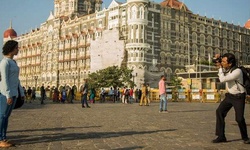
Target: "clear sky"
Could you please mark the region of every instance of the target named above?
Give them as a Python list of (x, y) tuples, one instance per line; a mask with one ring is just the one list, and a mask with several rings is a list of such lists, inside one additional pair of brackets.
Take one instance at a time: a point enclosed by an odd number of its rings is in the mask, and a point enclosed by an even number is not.
[[(49, 16), (51, 10), (53, 12), (54, 4), (54, 0), (0, 0), (0, 46), (2, 49), (2, 39), (4, 31), (10, 27), (10, 22), (12, 19), (12, 26), (19, 36), (20, 35), (28, 32), (32, 29), (40, 27), (40, 24), (46, 21)], [(243, 26), (250, 17), (250, 0), (178, 0), (184, 2), (191, 11), (196, 14), (200, 14), (202, 16), (206, 16), (209, 18), (213, 18), (217, 20), (221, 20), (238, 25)], [(112, 0), (104, 0), (103, 6), (108, 7)], [(165, 0), (153, 0), (156, 2), (161, 2)], [(126, 2), (126, 0), (116, 0), (122, 2)]]

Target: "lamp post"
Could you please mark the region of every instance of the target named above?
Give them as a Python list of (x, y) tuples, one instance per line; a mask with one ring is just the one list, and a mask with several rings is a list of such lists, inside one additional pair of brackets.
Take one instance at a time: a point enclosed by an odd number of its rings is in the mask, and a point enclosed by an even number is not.
[(132, 79), (133, 83), (135, 83), (134, 79), (137, 75), (137, 73), (133, 72), (130, 74), (130, 76)]
[(189, 25), (185, 27), (184, 25), (184, 29), (188, 28), (187, 29), (188, 32), (187, 33), (188, 36), (187, 39), (188, 40), (187, 43), (188, 59), (188, 71), (187, 69), (188, 73), (188, 79), (189, 89), (191, 89), (191, 86), (192, 82), (191, 84), (190, 70), (190, 34)]

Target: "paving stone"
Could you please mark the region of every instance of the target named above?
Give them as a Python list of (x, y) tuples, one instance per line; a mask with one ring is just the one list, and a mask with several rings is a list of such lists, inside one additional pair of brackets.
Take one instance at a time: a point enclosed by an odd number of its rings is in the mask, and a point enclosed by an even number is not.
[[(228, 114), (226, 120), (226, 135), (229, 142), (220, 144), (214, 144), (210, 141), (215, 138), (215, 111), (219, 104), (217, 103), (198, 103), (172, 102), (168, 103), (168, 107), (169, 113), (158, 113), (159, 103), (151, 103), (150, 106), (144, 106), (140, 107), (137, 103), (132, 104), (110, 103), (101, 103), (91, 104), (91, 108), (81, 108), (79, 101), (72, 104), (67, 104), (54, 103), (48, 100), (45, 105), (40, 105), (38, 99), (32, 103), (27, 103), (21, 108), (13, 111), (9, 121), (8, 135), (8, 139), (16, 143), (16, 146), (8, 149), (23, 150), (110, 150), (108, 149), (117, 150), (171, 150), (227, 150), (231, 149), (240, 150), (250, 150), (250, 145), (244, 145), (240, 139), (240, 133), (234, 117), (234, 110), (232, 109)], [(250, 133), (250, 104), (246, 104), (245, 117), (248, 127)]]

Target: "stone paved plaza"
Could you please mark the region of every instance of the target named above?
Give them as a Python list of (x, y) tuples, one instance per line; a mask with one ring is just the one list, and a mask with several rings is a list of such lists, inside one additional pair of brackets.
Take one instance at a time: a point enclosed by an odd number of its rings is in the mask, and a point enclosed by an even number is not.
[[(200, 103), (172, 102), (168, 103), (169, 113), (158, 113), (158, 103), (151, 103), (150, 106), (139, 106), (138, 103), (131, 104), (111, 103), (101, 103), (91, 104), (91, 108), (81, 108), (79, 101), (72, 104), (66, 104), (53, 103), (47, 100), (45, 105), (40, 105), (38, 99), (35, 102), (26, 104), (20, 109), (14, 110), (10, 119), (8, 133), (8, 138), (17, 145), (8, 149), (23, 150), (111, 150), (137, 150), (141, 149), (150, 150), (225, 150), (250, 150), (250, 145), (244, 145), (240, 139), (239, 130), (234, 118), (234, 109), (230, 111), (226, 119), (226, 135), (229, 142), (221, 144), (214, 144), (210, 141), (215, 138), (214, 132), (215, 128), (215, 113), (218, 103)], [(250, 105), (246, 104), (246, 121), (248, 125), (248, 129), (250, 132)]]

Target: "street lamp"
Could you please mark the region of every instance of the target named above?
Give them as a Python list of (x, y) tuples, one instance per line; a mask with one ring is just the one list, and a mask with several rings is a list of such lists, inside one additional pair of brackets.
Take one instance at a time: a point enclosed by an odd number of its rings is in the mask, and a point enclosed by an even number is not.
[(137, 77), (137, 73), (133, 72), (130, 74), (130, 77), (132, 78), (133, 84), (134, 82), (134, 78)]

